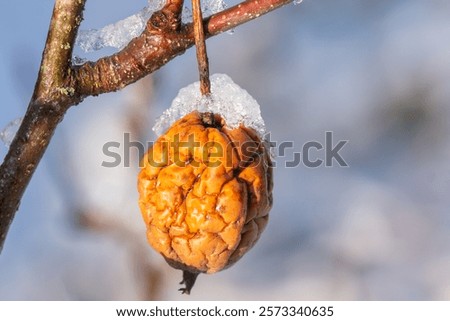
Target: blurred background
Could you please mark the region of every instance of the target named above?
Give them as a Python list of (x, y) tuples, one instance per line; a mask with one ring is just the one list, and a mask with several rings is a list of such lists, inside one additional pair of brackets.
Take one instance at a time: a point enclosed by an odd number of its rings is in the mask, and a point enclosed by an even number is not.
[[(87, 99), (69, 111), (56, 133), (26, 192), (0, 258), (0, 299), (7, 300), (400, 300), (450, 300), (450, 75), (450, 7), (447, 0), (304, 0), (299, 6), (290, 5), (237, 28), (233, 35), (223, 34), (208, 40), (211, 73), (226, 73), (260, 103), (263, 117), (274, 141), (294, 141), (294, 147), (276, 161), (274, 203), (267, 229), (255, 247), (232, 268), (214, 275), (201, 275), (190, 297), (178, 293), (181, 271), (172, 270), (146, 243), (145, 230), (137, 204), (136, 177), (138, 170), (138, 150), (132, 150), (129, 167), (105, 168), (101, 162), (112, 160), (103, 154), (103, 145), (110, 141), (124, 142), (124, 133), (130, 133), (132, 140), (146, 142), (156, 139), (151, 129), (157, 117), (170, 105), (178, 90), (198, 79), (195, 53), (192, 49), (150, 76), (120, 92)], [(30, 1), (1, 1), (0, 8), (0, 83), (1, 97), (0, 130), (24, 114), (35, 83), (53, 4), (52, 0)], [(283, 165), (310, 140), (324, 144), (326, 131), (332, 131), (334, 141), (349, 140), (340, 153), (350, 167), (324, 166), (313, 169), (300, 165), (292, 169)], [(82, 29), (99, 28), (134, 14), (146, 5), (146, 1), (90, 0), (87, 4)], [(93, 59), (115, 52), (110, 47), (90, 56), (77, 49), (76, 55)], [(8, 147), (0, 145), (0, 160), (5, 156)]]

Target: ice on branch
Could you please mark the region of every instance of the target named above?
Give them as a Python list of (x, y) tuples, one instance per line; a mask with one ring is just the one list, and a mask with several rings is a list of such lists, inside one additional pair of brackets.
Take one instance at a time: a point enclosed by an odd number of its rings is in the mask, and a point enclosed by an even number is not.
[(166, 1), (163, 0), (149, 0), (148, 5), (136, 14), (112, 24), (107, 25), (101, 29), (81, 30), (79, 32), (75, 43), (85, 52), (90, 52), (99, 50), (105, 47), (112, 47), (120, 49), (124, 48), (132, 39), (140, 35), (143, 31), (148, 20), (154, 12), (161, 9)]
[(257, 131), (262, 137), (265, 133), (265, 125), (261, 116), (260, 107), (257, 101), (246, 91), (233, 82), (231, 78), (224, 74), (214, 74), (211, 78), (211, 97), (203, 97), (200, 92), (200, 83), (196, 82), (180, 90), (177, 96), (173, 101), (171, 107), (163, 113), (153, 128), (156, 134), (160, 135), (166, 131), (175, 121), (191, 112), (195, 110), (202, 112), (211, 112), (221, 114), (229, 127), (235, 128), (242, 124)]
[(9, 123), (0, 133), (0, 140), (8, 147), (10, 146), (17, 132), (17, 131), (21, 124), (23, 119), (22, 117), (14, 120)]
[[(154, 12), (161, 9), (165, 5), (165, 0), (148, 0), (148, 5), (136, 14), (112, 24), (110, 24), (100, 29), (80, 30), (75, 43), (85, 52), (91, 52), (99, 50), (105, 47), (111, 47), (119, 49), (123, 49), (132, 39), (140, 35), (143, 31), (148, 20)], [(225, 0), (206, 0), (202, 2), (203, 17), (206, 17), (221, 11), (226, 8)], [(186, 7), (183, 10), (183, 21), (186, 22), (192, 21), (192, 14), (190, 9)]]

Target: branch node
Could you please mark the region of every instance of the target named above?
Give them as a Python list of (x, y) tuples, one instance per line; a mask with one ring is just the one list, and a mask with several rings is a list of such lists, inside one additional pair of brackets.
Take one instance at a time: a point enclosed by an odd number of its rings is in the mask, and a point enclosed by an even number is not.
[(162, 31), (167, 29), (171, 29), (171, 25), (169, 22), (169, 18), (167, 14), (163, 11), (158, 11), (154, 13), (153, 14), (149, 20), (151, 27), (159, 31)]

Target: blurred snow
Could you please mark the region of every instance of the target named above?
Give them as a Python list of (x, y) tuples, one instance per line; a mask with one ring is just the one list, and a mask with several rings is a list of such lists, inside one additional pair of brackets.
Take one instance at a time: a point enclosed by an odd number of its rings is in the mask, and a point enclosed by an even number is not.
[[(239, 28), (233, 37), (215, 37), (207, 42), (212, 72), (226, 73), (258, 100), (268, 129), (276, 142), (293, 141), (294, 147), (276, 159), (274, 201), (269, 224), (257, 245), (233, 267), (216, 275), (201, 275), (190, 297), (182, 296), (176, 291), (181, 273), (171, 269), (145, 243), (145, 232), (136, 203), (136, 167), (105, 168), (100, 164), (107, 159), (102, 150), (104, 142), (123, 141), (123, 135), (135, 126), (126, 125), (129, 100), (138, 96), (130, 87), (116, 93), (86, 100), (67, 114), (27, 191), (0, 258), (0, 299), (140, 299), (142, 288), (126, 240), (99, 233), (78, 230), (73, 227), (71, 209), (76, 206), (103, 213), (101, 219), (124, 224), (143, 245), (136, 252), (153, 264), (164, 283), (159, 293), (161, 299), (196, 300), (450, 300), (450, 140), (450, 63), (450, 14), (447, 0), (398, 0), (392, 1), (324, 0), (303, 2), (301, 6), (283, 9)], [(171, 62), (155, 74), (156, 90), (148, 118), (142, 117), (147, 126), (142, 142), (154, 139), (150, 127), (181, 88), (198, 78), (195, 52), (191, 50)], [(333, 140), (350, 140), (341, 153), (350, 167), (288, 168), (284, 165), (308, 141), (324, 142), (324, 131), (333, 131)], [(30, 20), (41, 30), (48, 27), (48, 17), (35, 17), (36, 6), (28, 15), (36, 18), (17, 22), (18, 37), (5, 36), (6, 48), (25, 42), (41, 50), (45, 31), (37, 41), (29, 31)], [(2, 48), (3, 77), (5, 106), (17, 107), (21, 101), (11, 85), (15, 72), (6, 68), (16, 57), (6, 55)], [(4, 125), (17, 116), (6, 107), (1, 120)], [(118, 18), (126, 4), (106, 7)], [(14, 26), (13, 16), (8, 8), (3, 16), (4, 22)], [(25, 16), (28, 6), (22, 6), (20, 17)]]
[(202, 112), (213, 112), (221, 115), (229, 128), (236, 128), (242, 125), (255, 130), (262, 136), (265, 134), (265, 126), (261, 114), (260, 107), (256, 100), (246, 91), (233, 82), (231, 78), (224, 74), (215, 74), (210, 77), (211, 85), (211, 95), (206, 97), (201, 95), (200, 88), (200, 82), (198, 81), (181, 89), (176, 97), (173, 101), (171, 107), (165, 111), (158, 119), (153, 129), (157, 135), (161, 135), (177, 120), (195, 110)]

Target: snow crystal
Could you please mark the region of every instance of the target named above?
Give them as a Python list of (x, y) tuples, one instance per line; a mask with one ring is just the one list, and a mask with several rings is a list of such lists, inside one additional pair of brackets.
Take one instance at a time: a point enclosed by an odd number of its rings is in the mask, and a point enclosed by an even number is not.
[(5, 147), (9, 147), (16, 134), (16, 133), (22, 122), (22, 117), (14, 120), (9, 123), (0, 133), (0, 140), (7, 146)]
[(81, 30), (78, 34), (76, 41), (76, 43), (83, 51), (88, 52), (96, 51), (106, 47), (112, 47), (120, 49), (124, 48), (132, 39), (138, 36), (142, 33), (149, 18), (151, 17), (152, 13), (162, 8), (165, 2), (164, 0), (149, 0), (148, 5), (136, 14), (112, 24), (107, 25), (101, 29)]
[(260, 107), (256, 100), (246, 91), (233, 82), (231, 78), (224, 74), (215, 74), (211, 76), (211, 95), (208, 97), (202, 96), (200, 92), (200, 83), (196, 82), (180, 90), (177, 96), (173, 101), (171, 106), (157, 121), (153, 129), (157, 135), (160, 135), (168, 129), (175, 121), (191, 112), (195, 110), (202, 112), (212, 112), (220, 114), (230, 128), (235, 128), (242, 124), (257, 131), (262, 137), (265, 133), (265, 125), (261, 116)]

